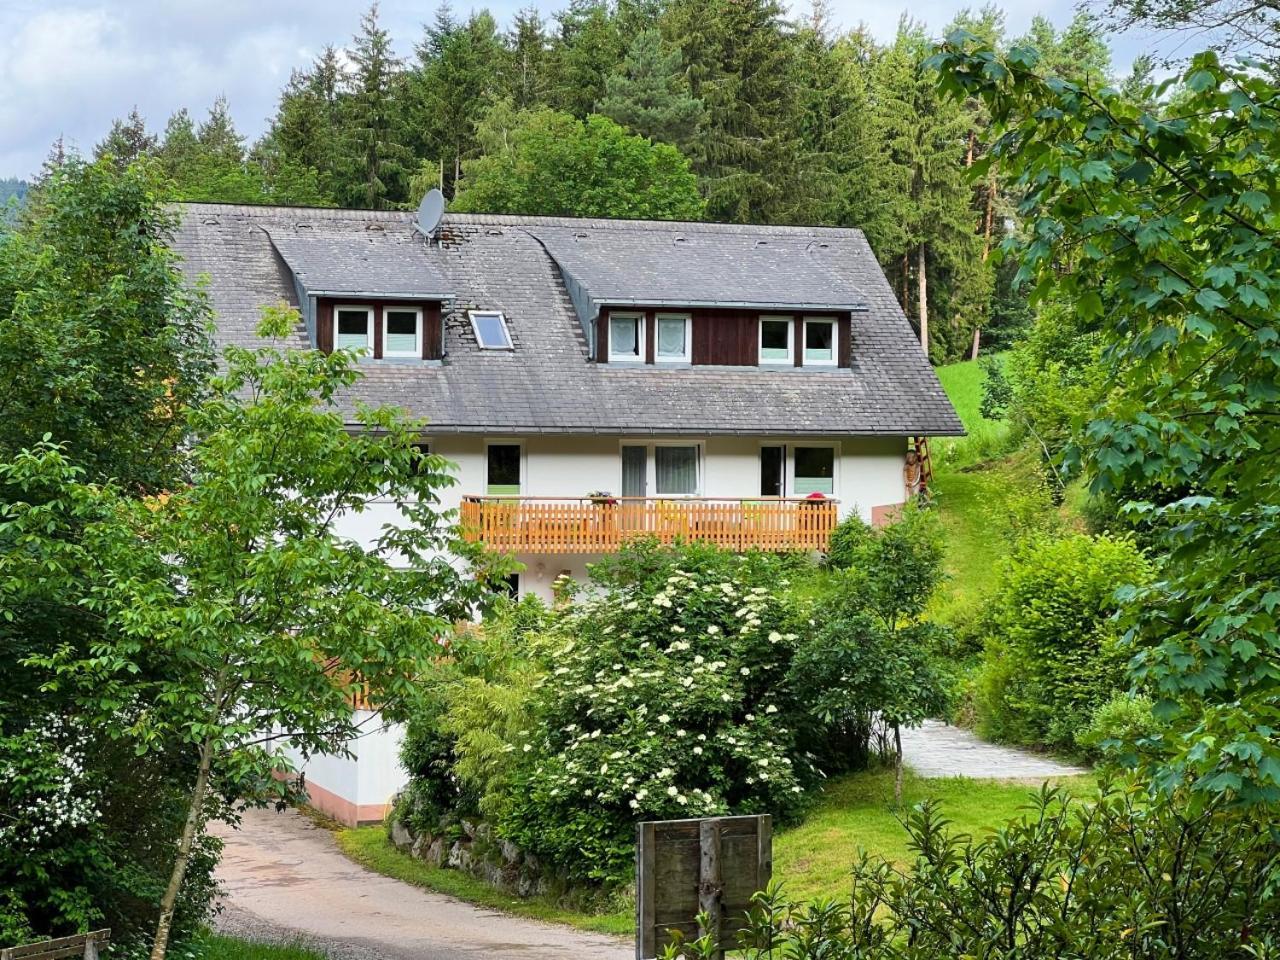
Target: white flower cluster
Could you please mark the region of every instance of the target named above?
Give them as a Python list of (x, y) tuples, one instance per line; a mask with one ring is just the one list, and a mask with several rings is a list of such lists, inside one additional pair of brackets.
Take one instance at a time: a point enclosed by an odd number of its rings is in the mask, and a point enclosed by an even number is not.
[(24, 743), (21, 757), (13, 757), (0, 765), (0, 782), (6, 785), (12, 802), (0, 817), (0, 842), (32, 849), (49, 840), (63, 841), (67, 832), (89, 825), (99, 819), (98, 792), (86, 782), (84, 762), (89, 745), (88, 737), (83, 730), (57, 716), (49, 717), (38, 727), (31, 727), (15, 739)]

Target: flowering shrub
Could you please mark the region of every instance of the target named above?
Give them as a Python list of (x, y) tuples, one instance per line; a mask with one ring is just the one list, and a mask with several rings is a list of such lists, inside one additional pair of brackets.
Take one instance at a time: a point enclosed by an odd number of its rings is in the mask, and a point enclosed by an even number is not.
[(538, 644), (548, 669), (534, 693), (535, 721), (508, 748), (527, 756), (504, 806), (499, 831), (554, 864), (572, 880), (617, 881), (630, 875), (634, 821), (766, 811), (787, 820), (801, 809), (807, 788), (821, 775), (797, 739), (802, 707), (784, 681), (799, 639), (795, 605), (787, 598), (785, 576), (760, 576), (760, 572), (784, 573), (785, 561), (770, 562), (693, 548), (671, 553), (654, 567), (646, 558), (631, 569), (640, 574), (574, 606)]

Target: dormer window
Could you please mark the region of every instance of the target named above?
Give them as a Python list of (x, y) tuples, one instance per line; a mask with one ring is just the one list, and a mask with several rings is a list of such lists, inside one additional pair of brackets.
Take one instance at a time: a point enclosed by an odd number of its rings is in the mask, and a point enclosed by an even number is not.
[(658, 314), (656, 318), (656, 338), (655, 361), (661, 363), (689, 363), (691, 354), (691, 316), (684, 314)]
[(496, 311), (469, 311), (469, 316), (478, 345), (483, 349), (496, 350), (511, 350), (513, 346), (503, 313)]
[(792, 317), (770, 317), (761, 317), (759, 331), (759, 364), (792, 364), (793, 358)]
[(372, 354), (373, 348), (373, 311), (371, 307), (361, 306), (341, 306), (336, 309), (335, 329), (336, 327), (335, 344), (336, 348), (354, 351), (365, 351)]
[(406, 358), (422, 358), (422, 310), (414, 307), (389, 307), (384, 308), (384, 325), (383, 356), (389, 358), (401, 357)]
[(644, 332), (643, 316), (639, 314), (611, 314), (609, 320), (609, 361), (643, 361), (645, 357)]
[(836, 325), (834, 320), (826, 318), (805, 318), (804, 323), (804, 341), (803, 364), (807, 366), (835, 366), (837, 361), (836, 350)]

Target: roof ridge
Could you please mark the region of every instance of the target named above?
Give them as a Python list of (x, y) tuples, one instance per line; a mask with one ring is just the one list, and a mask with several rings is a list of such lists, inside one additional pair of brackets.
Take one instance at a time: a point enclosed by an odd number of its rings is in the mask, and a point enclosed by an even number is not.
[[(857, 227), (839, 226), (641, 219), (450, 212), (444, 214), (444, 224), (534, 226), (635, 231), (678, 230), (703, 233), (757, 234), (761, 232), (800, 236), (818, 234), (829, 236), (862, 237), (864, 232)], [(292, 216), (315, 220), (412, 222), (414, 212), (406, 210), (376, 210), (357, 208), (177, 201), (173, 205), (197, 213), (223, 213), (267, 219)]]

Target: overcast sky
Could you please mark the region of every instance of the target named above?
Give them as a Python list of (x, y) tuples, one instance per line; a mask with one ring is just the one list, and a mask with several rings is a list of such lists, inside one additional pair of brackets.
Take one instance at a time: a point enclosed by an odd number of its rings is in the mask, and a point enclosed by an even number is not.
[[(170, 113), (185, 105), (198, 120), (218, 94), (227, 95), (238, 129), (252, 140), (262, 132), (291, 69), (308, 65), (325, 43), (345, 44), (355, 30), (366, 0), (0, 0), (0, 177), (34, 174), (59, 134), (87, 154), (104, 135), (113, 120), (137, 106), (152, 129), (161, 129)], [(902, 0), (831, 0), (835, 17), (842, 28), (865, 22), (879, 38), (891, 38), (905, 5)], [(408, 53), (435, 11), (435, 0), (382, 0), (382, 17), (401, 53)], [(1006, 3), (1010, 33), (1020, 34), (1038, 9), (1060, 25), (1070, 20), (1074, 0), (1043, 0), (1034, 7), (1022, 0)], [(958, 9), (981, 4), (954, 0), (912, 0), (910, 13), (938, 32)], [(1138, 37), (1121, 37), (1112, 44), (1117, 63), (1125, 67), (1145, 41)], [(515, 9), (526, 6), (529, 0), (494, 0), (486, 5), (505, 27)], [(545, 15), (568, 4), (555, 0), (537, 0)], [(462, 16), (474, 5), (454, 0), (455, 13)], [(808, 0), (798, 0), (801, 9), (808, 9)]]

